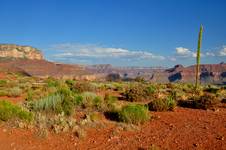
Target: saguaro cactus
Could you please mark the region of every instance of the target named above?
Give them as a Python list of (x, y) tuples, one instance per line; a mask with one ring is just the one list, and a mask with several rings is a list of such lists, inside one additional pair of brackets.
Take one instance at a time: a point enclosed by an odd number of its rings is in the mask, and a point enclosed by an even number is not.
[(201, 25), (198, 38), (198, 43), (197, 52), (196, 67), (196, 81), (195, 86), (197, 90), (199, 83), (199, 76), (200, 72), (199, 74), (200, 66), (200, 58), (201, 52), (202, 38), (203, 26)]

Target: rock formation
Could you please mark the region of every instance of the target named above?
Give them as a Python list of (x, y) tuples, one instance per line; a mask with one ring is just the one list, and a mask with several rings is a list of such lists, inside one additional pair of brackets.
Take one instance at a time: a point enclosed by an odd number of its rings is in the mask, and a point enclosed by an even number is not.
[(5, 58), (18, 58), (27, 59), (36, 60), (40, 60), (44, 59), (43, 55), (42, 55), (41, 51), (38, 50), (38, 49), (28, 46), (22, 46), (11, 44), (0, 44), (0, 57)]

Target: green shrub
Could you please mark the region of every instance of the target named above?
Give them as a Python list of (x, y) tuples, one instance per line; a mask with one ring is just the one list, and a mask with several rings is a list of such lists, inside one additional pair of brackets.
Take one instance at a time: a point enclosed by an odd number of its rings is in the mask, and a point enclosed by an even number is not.
[(8, 95), (10, 97), (18, 97), (22, 94), (22, 90), (18, 87), (14, 87), (10, 89), (9, 88)]
[(92, 105), (93, 107), (99, 110), (101, 109), (103, 105), (103, 101), (101, 97), (100, 96), (96, 96), (93, 100)]
[(75, 83), (76, 83), (75, 80), (66, 80), (65, 82), (68, 86), (69, 87), (72, 89)]
[(219, 98), (214, 94), (208, 93), (203, 94), (205, 95), (200, 96), (196, 95), (191, 97), (189, 100), (183, 101), (182, 100), (177, 103), (182, 107), (185, 107), (199, 109), (211, 109), (215, 107), (221, 102)]
[(148, 105), (150, 110), (155, 111), (163, 111), (174, 110), (175, 106), (176, 108), (176, 103), (175, 99), (171, 96), (169, 96), (165, 99), (156, 99), (149, 103)]
[(63, 85), (58, 86), (57, 88), (57, 92), (55, 92), (65, 97), (73, 97), (73, 93), (68, 86), (63, 84)]
[(71, 80), (69, 79), (65, 81), (66, 84), (71, 86), (75, 84), (76, 81), (75, 80)]
[(0, 87), (5, 87), (7, 83), (7, 80), (0, 80)]
[(140, 105), (126, 105), (128, 106), (124, 106), (121, 110), (120, 112), (119, 110), (119, 120), (123, 122), (135, 124), (139, 124), (144, 123), (144, 122), (149, 120), (150, 118), (149, 112), (147, 107)]
[(0, 101), (0, 120), (5, 121), (15, 118), (19, 118), (19, 119), (27, 121), (31, 121), (33, 117), (33, 115), (29, 112), (22, 109), (22, 108), (7, 101)]
[(88, 108), (93, 108), (98, 109), (102, 108), (102, 103), (103, 105), (101, 97), (97, 96), (95, 93), (89, 92), (85, 92), (81, 94), (83, 100), (82, 104), (83, 102), (83, 107)]
[(57, 87), (59, 84), (58, 80), (52, 78), (48, 78), (48, 79), (44, 81), (46, 82), (48, 87)]
[(33, 99), (33, 90), (29, 89), (27, 92), (26, 102), (27, 101), (32, 101)]
[(115, 89), (115, 91), (124, 91), (124, 88), (122, 84), (118, 83), (114, 83)]
[(74, 112), (74, 105), (75, 107), (74, 101), (74, 97), (71, 91), (67, 88), (60, 88), (56, 93), (40, 99), (40, 100), (32, 102), (31, 105), (31, 106), (34, 110), (39, 111), (53, 112), (58, 114), (64, 112), (64, 114), (69, 116), (70, 115)]
[(167, 105), (168, 109), (166, 109), (171, 111), (174, 110), (177, 104), (175, 99), (174, 96), (168, 96), (166, 100)]
[(46, 97), (42, 98), (39, 100), (33, 101), (31, 104), (31, 108), (36, 111), (51, 111), (56, 112), (54, 111), (59, 111), (59, 106), (60, 104), (63, 100), (62, 96), (60, 94), (56, 94), (54, 95), (50, 95)]
[(97, 87), (92, 84), (89, 83), (89, 82), (79, 81), (81, 82), (76, 82), (73, 87), (73, 91), (78, 93), (87, 92), (95, 92), (97, 89)]
[(74, 98), (74, 105), (77, 106), (81, 106), (83, 103), (83, 99), (82, 95), (75, 95)]
[(64, 97), (62, 103), (61, 104), (62, 112), (66, 113), (64, 114), (68, 116), (69, 116), (73, 114), (74, 110), (74, 105), (72, 97)]
[(207, 109), (213, 108), (220, 103), (220, 101), (216, 96), (215, 94), (205, 93), (204, 95), (199, 97), (199, 98), (195, 100), (195, 106), (196, 108)]
[(97, 95), (95, 93), (91, 92), (83, 92), (81, 95), (83, 99), (83, 105), (86, 109), (86, 107), (91, 107), (92, 106), (92, 102)]
[(166, 104), (165, 100), (161, 99), (156, 99), (154, 100), (148, 104), (149, 108), (149, 110), (154, 111), (167, 111), (168, 109), (167, 102)]
[(147, 91), (146, 86), (145, 86), (141, 84), (136, 84), (138, 85), (134, 85), (127, 89), (126, 90), (124, 94), (125, 99), (132, 102), (138, 101), (142, 101), (146, 100), (146, 97), (147, 99), (149, 95), (148, 95)]
[(107, 107), (107, 109), (111, 110), (114, 109), (115, 109), (115, 104), (118, 99), (117, 98), (117, 97), (109, 95), (110, 94), (106, 94), (104, 98), (104, 101)]
[(61, 95), (62, 97), (63, 98), (60, 106), (61, 106), (62, 110), (65, 114), (65, 115), (69, 116), (69, 115), (73, 114), (74, 110), (74, 105), (75, 107), (74, 100), (74, 96), (73, 92), (69, 89), (69, 87), (65, 85), (61, 85), (58, 90), (57, 93)]
[(150, 95), (155, 93), (156, 91), (156, 87), (153, 85), (149, 85), (146, 90), (148, 92), (146, 93)]

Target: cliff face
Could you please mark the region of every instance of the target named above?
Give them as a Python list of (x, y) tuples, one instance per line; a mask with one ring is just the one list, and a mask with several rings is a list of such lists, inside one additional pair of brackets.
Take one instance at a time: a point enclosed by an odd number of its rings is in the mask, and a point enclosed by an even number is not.
[[(200, 65), (200, 81), (203, 83), (225, 83), (226, 79), (226, 75), (225, 77), (226, 71), (226, 64), (222, 63), (220, 64), (210, 64)], [(194, 65), (192, 66), (191, 66), (183, 68), (179, 68), (175, 66), (176, 67), (172, 68), (173, 71), (168, 75), (169, 77), (169, 81), (172, 82), (178, 81), (183, 82), (195, 82), (195, 78), (196, 66)]]
[(0, 44), (0, 57), (7, 58), (22, 58), (34, 60), (43, 60), (44, 58), (42, 54), (38, 49), (28, 46), (21, 46), (10, 44)]

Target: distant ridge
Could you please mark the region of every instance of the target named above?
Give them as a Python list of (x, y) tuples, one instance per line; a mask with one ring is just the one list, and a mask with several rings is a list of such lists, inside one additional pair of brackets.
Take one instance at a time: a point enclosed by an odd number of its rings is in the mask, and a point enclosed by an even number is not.
[[(109, 64), (91, 65), (67, 64), (60, 63), (56, 62), (50, 62), (45, 60), (41, 52), (37, 49), (30, 46), (20, 46), (13, 44), (0, 44), (0, 71), (14, 72), (18, 72), (22, 73), (26, 75), (46, 78), (47, 77), (61, 78), (66, 79), (89, 80), (106, 80), (106, 77), (112, 74), (113, 75), (117, 74), (123, 80), (132, 80), (138, 77), (151, 82), (165, 83), (172, 82), (186, 82), (193, 83), (195, 78), (195, 65), (185, 67), (179, 64), (171, 68), (155, 67), (116, 67)], [(218, 64), (204, 64), (200, 65), (200, 81), (205, 84), (211, 83), (218, 84), (226, 84), (226, 63), (222, 62)], [(7, 58), (14, 58), (12, 59), (5, 59)]]

